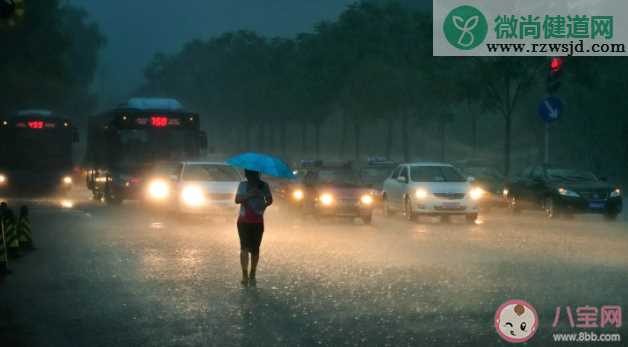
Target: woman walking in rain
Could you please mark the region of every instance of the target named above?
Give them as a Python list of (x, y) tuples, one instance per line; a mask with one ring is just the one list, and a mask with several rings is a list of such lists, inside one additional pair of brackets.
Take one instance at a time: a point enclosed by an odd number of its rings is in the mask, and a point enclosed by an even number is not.
[[(264, 230), (264, 224), (263, 215), (266, 208), (272, 204), (273, 200), (268, 184), (260, 179), (260, 173), (256, 171), (245, 170), (246, 181), (239, 184), (235, 199), (236, 204), (240, 204), (240, 211), (237, 223), (238, 232), (240, 240), (241, 251), (240, 256), (242, 271), (242, 285), (246, 286), (250, 284), (255, 286), (256, 280), (256, 270), (258, 263), (260, 246)], [(251, 266), (249, 272), (249, 253)]]

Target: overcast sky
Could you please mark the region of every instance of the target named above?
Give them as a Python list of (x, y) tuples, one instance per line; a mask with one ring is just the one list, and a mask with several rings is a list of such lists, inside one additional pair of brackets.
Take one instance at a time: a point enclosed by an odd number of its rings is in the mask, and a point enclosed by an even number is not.
[[(84, 7), (89, 13), (91, 19), (97, 22), (107, 37), (108, 43), (103, 53), (102, 68), (97, 79), (101, 79), (105, 82), (97, 81), (95, 85), (99, 92), (104, 88), (105, 92), (115, 99), (121, 98), (138, 86), (142, 79), (142, 70), (156, 52), (170, 53), (178, 51), (184, 43), (193, 39), (204, 39), (228, 31), (243, 29), (253, 30), (266, 35), (290, 36), (303, 31), (310, 31), (314, 24), (322, 20), (333, 20), (353, 0), (70, 0), (71, 3)], [(109, 100), (116, 103), (122, 100)]]

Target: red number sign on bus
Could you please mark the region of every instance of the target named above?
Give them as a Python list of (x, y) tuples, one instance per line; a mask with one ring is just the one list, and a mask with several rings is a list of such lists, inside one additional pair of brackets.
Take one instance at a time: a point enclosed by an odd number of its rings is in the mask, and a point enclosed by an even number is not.
[(168, 124), (168, 118), (167, 116), (159, 115), (153, 115), (151, 118), (151, 125), (154, 127), (163, 128), (161, 127), (166, 127)]
[(42, 129), (44, 126), (44, 122), (42, 121), (29, 121), (28, 123), (28, 127), (31, 129)]

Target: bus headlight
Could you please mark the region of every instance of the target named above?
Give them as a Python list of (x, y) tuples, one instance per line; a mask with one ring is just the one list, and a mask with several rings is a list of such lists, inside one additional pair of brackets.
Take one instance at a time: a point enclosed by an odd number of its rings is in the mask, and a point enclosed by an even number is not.
[(194, 186), (189, 186), (184, 188), (182, 192), (182, 197), (181, 195), (183, 201), (186, 205), (194, 207), (202, 205), (205, 201), (204, 193), (202, 189), (198, 187)]
[(292, 195), (292, 198), (293, 196), (294, 200), (299, 201), (303, 200), (304, 196), (304, 194), (302, 190), (295, 190)]
[(621, 190), (618, 188), (614, 189), (610, 194), (611, 199), (612, 198), (619, 197), (621, 196)]
[(149, 197), (158, 200), (162, 200), (168, 197), (170, 192), (170, 188), (168, 184), (163, 180), (160, 179), (150, 182), (148, 189)]
[(362, 196), (361, 195), (360, 202), (364, 205), (371, 205), (373, 202), (373, 198), (371, 195), (367, 194), (366, 194)]
[(332, 205), (334, 201), (334, 197), (330, 194), (329, 193), (325, 193), (321, 195), (319, 199), (323, 206), (328, 206)]
[(72, 184), (73, 180), (72, 177), (68, 176), (64, 176), (66, 177), (63, 177), (63, 183), (67, 185), (68, 185)]
[(0, 185), (2, 185), (6, 183), (7, 179), (5, 175), (0, 174)]
[(471, 189), (469, 193), (472, 200), (478, 200), (482, 198), (485, 193), (485, 192), (482, 188), (476, 187), (472, 189)]

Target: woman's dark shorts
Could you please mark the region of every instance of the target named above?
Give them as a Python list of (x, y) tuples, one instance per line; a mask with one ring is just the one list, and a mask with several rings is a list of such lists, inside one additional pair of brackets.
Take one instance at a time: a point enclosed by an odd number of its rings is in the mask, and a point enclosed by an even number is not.
[(251, 223), (238, 223), (237, 225), (241, 248), (243, 250), (247, 250), (252, 253), (255, 254), (259, 253), (259, 250), (264, 230), (264, 224), (260, 223), (259, 224)]

